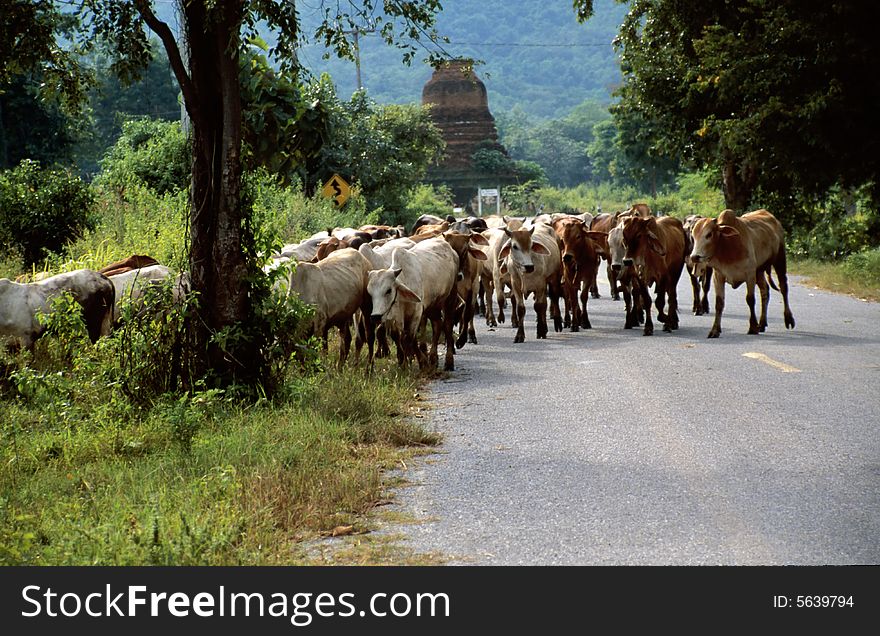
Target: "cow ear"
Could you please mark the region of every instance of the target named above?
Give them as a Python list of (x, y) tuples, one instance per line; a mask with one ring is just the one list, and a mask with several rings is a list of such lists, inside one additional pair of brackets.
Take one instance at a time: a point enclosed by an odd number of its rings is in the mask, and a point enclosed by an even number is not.
[(402, 268), (399, 267), (391, 269), (391, 271), (395, 277), (396, 279), (401, 274), (402, 270)]
[(398, 293), (398, 297), (402, 300), (409, 302), (413, 302), (418, 303), (422, 301), (419, 296), (405, 285), (403, 283), (397, 282), (396, 285)]
[(531, 247), (531, 251), (536, 254), (545, 255), (549, 255), (550, 251), (542, 244), (537, 242), (533, 242)]
[(485, 261), (488, 260), (486, 255), (481, 249), (471, 247), (467, 250), (471, 256), (477, 260)]
[(508, 267), (505, 261), (501, 266), (499, 271), (502, 275), (506, 275), (508, 272)]
[(508, 240), (502, 248), (501, 252), (499, 254), (499, 259), (506, 259), (510, 252), (511, 246), (510, 242)]
[(666, 250), (660, 242), (656, 234), (652, 231), (648, 231), (647, 234), (651, 248), (660, 256), (666, 256)]
[(721, 236), (728, 238), (732, 238), (740, 236), (740, 234), (737, 229), (731, 226), (725, 225), (718, 225), (718, 231)]
[(489, 244), (487, 239), (480, 233), (475, 232), (470, 235), (470, 241), (477, 245), (482, 245), (486, 246)]

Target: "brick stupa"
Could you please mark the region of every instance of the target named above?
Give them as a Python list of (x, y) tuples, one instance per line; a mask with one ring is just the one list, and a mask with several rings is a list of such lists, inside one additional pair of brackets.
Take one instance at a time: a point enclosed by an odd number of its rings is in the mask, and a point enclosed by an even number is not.
[(515, 183), (516, 179), (512, 172), (496, 173), (480, 172), (473, 167), (472, 156), (479, 149), (495, 150), (507, 156), (507, 152), (499, 142), (494, 118), (489, 110), (487, 92), (484, 84), (473, 71), (473, 61), (466, 59), (451, 60), (436, 70), (422, 90), (422, 103), (431, 105), (431, 118), (441, 131), (446, 144), (446, 156), (439, 165), (429, 168), (426, 181), (434, 185), (445, 184), (451, 188), (456, 206), (466, 207), (476, 195), (477, 187), (490, 188)]

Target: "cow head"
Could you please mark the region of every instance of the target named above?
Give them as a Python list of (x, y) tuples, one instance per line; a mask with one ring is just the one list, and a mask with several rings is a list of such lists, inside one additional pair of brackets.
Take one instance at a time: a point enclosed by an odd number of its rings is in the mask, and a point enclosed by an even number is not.
[(661, 256), (665, 256), (666, 252), (658, 236), (656, 219), (652, 217), (646, 218), (633, 216), (624, 218), (621, 225), (625, 250), (625, 255), (623, 261), (623, 266), (643, 265), (649, 250)]
[(623, 237), (623, 231), (622, 227), (618, 225), (611, 229), (607, 236), (607, 240), (609, 252), (609, 261), (613, 271), (619, 273), (623, 270), (624, 264), (623, 264), (626, 254), (626, 246)]
[(740, 237), (739, 232), (731, 226), (719, 224), (716, 219), (708, 218), (703, 218), (696, 221), (692, 229), (693, 247), (689, 258), (694, 264), (709, 263), (726, 241)]
[(533, 259), (533, 254), (549, 255), (549, 250), (541, 244), (533, 242), (532, 237), (534, 230), (534, 225), (528, 229), (511, 230), (508, 228), (503, 229), (510, 240), (502, 249), (499, 256), (504, 259), (509, 257), (513, 264), (520, 268), (527, 273), (531, 273), (535, 270)]
[(397, 263), (393, 263), (391, 268), (370, 271), (368, 275), (367, 291), (371, 298), (372, 304), (371, 320), (375, 325), (386, 319), (397, 302), (421, 302), (420, 297), (398, 279), (403, 270)]

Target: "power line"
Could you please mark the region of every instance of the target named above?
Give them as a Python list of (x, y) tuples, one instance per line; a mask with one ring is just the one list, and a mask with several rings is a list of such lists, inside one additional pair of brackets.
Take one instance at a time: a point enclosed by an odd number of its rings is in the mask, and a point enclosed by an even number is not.
[(608, 47), (612, 46), (612, 42), (604, 43), (567, 43), (559, 44), (537, 43), (515, 43), (493, 42), (450, 42), (449, 46), (473, 46), (478, 47), (482, 46), (503, 47), (523, 47), (546, 48), (560, 48), (583, 47)]

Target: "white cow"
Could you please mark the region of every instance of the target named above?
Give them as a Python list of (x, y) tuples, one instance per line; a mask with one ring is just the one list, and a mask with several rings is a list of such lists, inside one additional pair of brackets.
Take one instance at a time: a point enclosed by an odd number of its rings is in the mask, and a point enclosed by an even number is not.
[[(114, 323), (118, 323), (121, 315), (123, 304), (132, 304), (139, 310), (143, 308), (147, 290), (159, 283), (174, 276), (174, 272), (166, 266), (158, 264), (108, 276), (115, 289), (115, 300), (113, 318)], [(185, 284), (181, 278), (172, 287), (172, 299), (175, 304), (181, 301), (185, 293)]]
[(90, 269), (81, 269), (49, 277), (39, 282), (23, 284), (0, 278), (0, 335), (13, 336), (26, 348), (32, 348), (34, 343), (46, 330), (37, 317), (39, 313), (46, 314), (51, 312), (50, 299), (68, 290), (82, 308), (84, 321), (90, 339), (94, 344), (100, 336), (109, 334), (111, 330), (115, 291), (112, 283), (102, 274)]
[[(437, 348), (441, 333), (446, 337), (445, 371), (454, 370), (454, 343), (452, 330), (454, 317), (459, 301), (455, 288), (459, 267), (459, 259), (452, 247), (440, 236), (420, 242), (408, 251), (400, 248), (393, 251), (391, 268), (370, 271), (368, 289), (373, 304), (372, 319), (374, 323), (383, 323), (392, 335), (400, 340), (398, 360), (404, 366), (413, 355), (417, 358), (422, 369), (436, 367), (438, 361)], [(417, 334), (422, 334), (428, 320), (432, 323), (432, 342), (429, 354), (425, 356), (417, 344)]]

